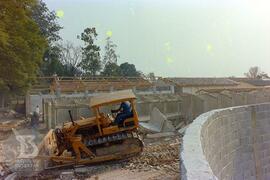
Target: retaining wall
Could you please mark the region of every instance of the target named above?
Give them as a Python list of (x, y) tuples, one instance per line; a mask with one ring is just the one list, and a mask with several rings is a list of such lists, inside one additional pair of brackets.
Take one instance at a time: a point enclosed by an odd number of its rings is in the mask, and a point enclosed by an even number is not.
[(180, 156), (181, 156), (181, 174), (182, 180), (191, 179), (189, 180), (199, 179), (203, 180), (208, 179), (248, 180), (263, 179), (267, 180), (270, 179), (270, 103), (266, 103), (264, 104), (260, 104), (222, 109), (210, 111), (201, 115), (193, 121), (193, 122), (186, 130), (183, 139)]

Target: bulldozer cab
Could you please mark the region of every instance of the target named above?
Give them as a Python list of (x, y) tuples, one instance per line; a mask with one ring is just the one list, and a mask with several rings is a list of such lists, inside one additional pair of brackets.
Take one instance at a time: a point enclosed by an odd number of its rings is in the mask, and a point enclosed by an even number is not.
[[(98, 95), (91, 98), (90, 102), (90, 106), (95, 114), (98, 128), (99, 130), (100, 135), (107, 135), (112, 134), (117, 132), (126, 131), (130, 130), (131, 131), (138, 128), (138, 115), (136, 110), (135, 103), (136, 97), (132, 90), (122, 90), (124, 91), (120, 91), (103, 94)], [(119, 124), (115, 122), (115, 120), (117, 116), (117, 114), (109, 113), (112, 108), (119, 107), (122, 102), (129, 102), (130, 104), (131, 114), (125, 117), (121, 123)]]

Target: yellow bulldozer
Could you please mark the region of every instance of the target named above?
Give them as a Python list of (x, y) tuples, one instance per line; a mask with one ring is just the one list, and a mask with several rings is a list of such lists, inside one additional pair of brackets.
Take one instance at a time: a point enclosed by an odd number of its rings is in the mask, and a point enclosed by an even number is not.
[[(63, 124), (62, 128), (51, 129), (44, 138), (39, 146), (39, 154), (37, 158), (42, 160), (42, 165), (44, 169), (48, 169), (65, 166), (96, 163), (113, 160), (117, 160), (133, 156), (139, 154), (143, 149), (143, 143), (138, 134), (138, 116), (135, 105), (136, 96), (134, 94), (131, 90), (126, 90), (122, 91), (118, 91), (110, 93), (105, 93), (92, 97), (90, 101), (90, 107), (95, 115), (94, 117), (86, 118), (82, 118), (74, 121), (70, 112), (70, 121)], [(115, 124), (114, 122), (116, 114), (112, 113), (104, 114), (104, 109), (118, 105), (123, 102), (129, 102), (132, 115), (120, 124)]]

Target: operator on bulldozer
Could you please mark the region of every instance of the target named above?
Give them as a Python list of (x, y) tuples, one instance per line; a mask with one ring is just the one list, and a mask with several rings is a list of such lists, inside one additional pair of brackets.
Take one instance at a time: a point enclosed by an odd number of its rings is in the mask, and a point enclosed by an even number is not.
[(114, 124), (116, 124), (120, 126), (122, 126), (124, 121), (129, 118), (133, 117), (132, 109), (131, 107), (131, 103), (129, 101), (126, 101), (122, 102), (119, 108), (120, 109), (115, 110), (111, 110), (112, 115), (113, 113), (117, 113), (116, 118), (115, 116)]

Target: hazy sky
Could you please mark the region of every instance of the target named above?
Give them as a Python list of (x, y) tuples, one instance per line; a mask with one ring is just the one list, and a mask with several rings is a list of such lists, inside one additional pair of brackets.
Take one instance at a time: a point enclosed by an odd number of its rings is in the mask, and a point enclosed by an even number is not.
[(61, 35), (64, 41), (71, 41), (78, 45), (82, 43), (75, 38), (79, 34), (87, 27), (96, 27), (98, 34), (98, 44), (104, 49), (106, 34), (112, 33), (112, 40), (118, 45), (117, 51), (120, 56), (119, 63), (127, 61), (136, 65), (136, 68), (146, 73), (153, 72), (157, 75), (164, 76), (189, 76), (193, 77), (206, 76), (241, 76), (248, 70), (250, 66), (259, 66), (264, 71), (270, 74), (270, 0), (44, 0), (50, 9), (60, 12), (59, 14), (63, 16), (59, 19), (59, 23), (65, 28), (61, 31)]

